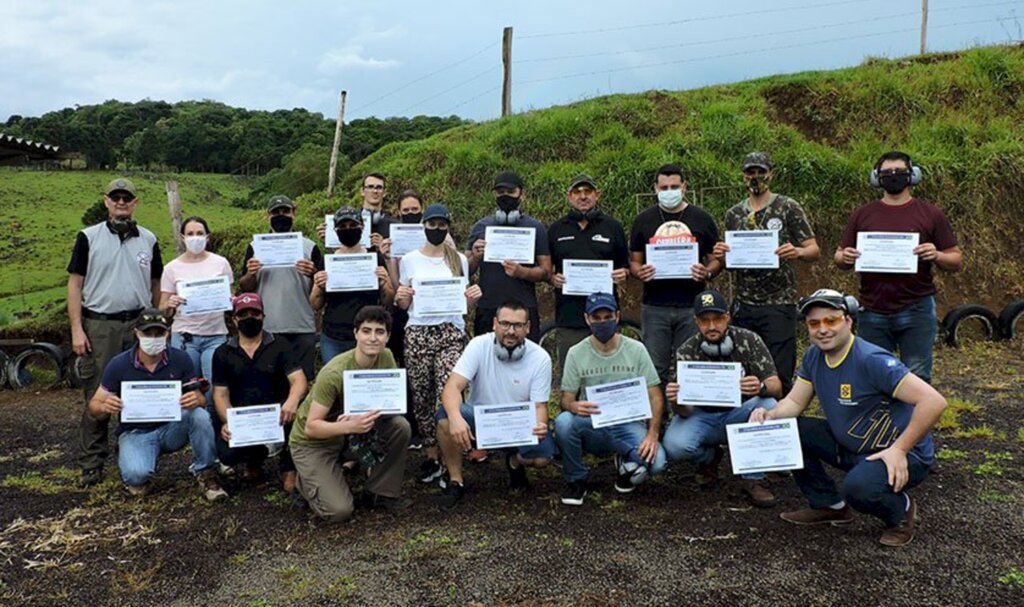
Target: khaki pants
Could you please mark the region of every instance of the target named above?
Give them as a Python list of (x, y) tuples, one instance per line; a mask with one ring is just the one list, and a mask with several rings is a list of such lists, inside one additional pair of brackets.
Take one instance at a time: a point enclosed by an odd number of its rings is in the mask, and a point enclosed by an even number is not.
[(82, 358), (81, 368), (86, 408), (83, 412), (79, 428), (79, 444), (81, 452), (81, 465), (84, 470), (102, 468), (109, 453), (108, 440), (109, 416), (94, 419), (88, 412), (88, 402), (94, 395), (99, 385), (104, 370), (112, 358), (134, 345), (135, 340), (134, 327), (135, 321), (106, 320), (82, 318), (83, 328), (91, 346), (91, 352)]
[[(343, 522), (351, 517), (354, 507), (354, 500), (344, 476), (340, 458), (346, 446), (342, 441), (332, 441), (329, 446), (315, 447), (291, 444), (292, 457), (297, 471), (297, 489), (318, 516), (330, 522)], [(377, 420), (376, 429), (384, 444), (385, 458), (371, 469), (365, 490), (381, 496), (400, 497), (406, 463), (408, 441), (411, 433), (408, 421), (401, 416), (391, 416)]]

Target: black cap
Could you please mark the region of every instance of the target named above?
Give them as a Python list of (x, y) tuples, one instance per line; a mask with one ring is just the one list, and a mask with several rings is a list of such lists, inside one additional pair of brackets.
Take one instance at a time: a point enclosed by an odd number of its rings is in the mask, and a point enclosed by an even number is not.
[(166, 331), (170, 329), (171, 325), (170, 319), (158, 308), (145, 308), (136, 319), (135, 328), (144, 331), (151, 328), (160, 328)]
[(714, 289), (710, 289), (702, 292), (697, 295), (694, 300), (694, 315), (698, 316), (706, 312), (728, 313), (728, 305), (725, 299), (721, 293)]
[(596, 190), (597, 188), (596, 182), (588, 174), (581, 173), (574, 176), (570, 184), (569, 189), (570, 191), (582, 185), (587, 185)]
[(431, 203), (425, 210), (422, 219), (424, 223), (433, 219), (441, 219), (451, 224), (451, 215), (446, 206), (440, 203)]
[(495, 177), (493, 189), (504, 188), (523, 188), (524, 186), (523, 180), (513, 171), (503, 171)]
[(335, 227), (340, 226), (343, 221), (352, 221), (362, 226), (364, 222), (362, 213), (349, 206), (345, 206), (338, 209), (334, 215), (334, 223)]
[(851, 304), (841, 292), (831, 289), (819, 289), (798, 302), (798, 308), (801, 315), (806, 316), (807, 310), (815, 306), (826, 306), (838, 310), (850, 313)]

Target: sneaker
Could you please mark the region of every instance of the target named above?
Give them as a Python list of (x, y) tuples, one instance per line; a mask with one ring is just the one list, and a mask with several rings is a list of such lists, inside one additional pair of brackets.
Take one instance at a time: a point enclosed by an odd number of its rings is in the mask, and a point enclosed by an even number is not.
[(614, 461), (617, 472), (616, 480), (614, 485), (617, 492), (622, 493), (631, 493), (639, 485), (646, 481), (649, 475), (647, 467), (641, 464), (626, 460), (617, 454), (614, 457)]
[(414, 435), (410, 437), (408, 446), (408, 450), (416, 450), (414, 451), (422, 450), (423, 446), (423, 438), (417, 435)]
[(379, 495), (369, 491), (364, 490), (359, 499), (358, 503), (359, 507), (369, 510), (374, 509), (378, 509), (390, 512), (395, 512), (403, 510), (407, 508), (412, 504), (412, 500), (408, 498), (398, 497), (398, 498)]
[(81, 473), (80, 484), (83, 487), (89, 487), (97, 484), (102, 481), (104, 475), (104, 471), (102, 467), (83, 469)]
[(296, 471), (286, 471), (281, 474), (282, 488), (285, 493), (291, 494), (295, 492), (296, 488)]
[(506, 452), (505, 463), (509, 473), (509, 489), (514, 491), (529, 488), (529, 482), (525, 466), (520, 461), (518, 467), (513, 467), (512, 462), (514, 457), (518, 461), (518, 454), (514, 451)]
[(129, 494), (133, 497), (140, 498), (145, 496), (149, 494), (150, 490), (150, 483), (146, 483), (142, 485), (131, 486), (133, 485), (124, 485)]
[(879, 540), (881, 544), (891, 547), (900, 547), (909, 544), (914, 538), (917, 515), (917, 504), (915, 499), (911, 498), (910, 506), (899, 526), (887, 528), (884, 531)]
[(568, 482), (561, 496), (561, 503), (565, 505), (578, 506), (582, 505), (587, 494), (587, 489), (585, 481), (581, 480)]
[(467, 491), (463, 484), (458, 482), (449, 481), (444, 493), (440, 496), (439, 505), (440, 509), (446, 511), (453, 509), (461, 502)]
[(744, 480), (742, 486), (743, 491), (748, 497), (750, 502), (755, 506), (761, 508), (769, 508), (774, 506), (776, 502), (775, 496), (773, 494), (762, 481), (748, 480)]
[(780, 516), (783, 520), (799, 525), (817, 525), (821, 524), (842, 525), (848, 524), (852, 522), (854, 517), (852, 511), (848, 505), (840, 509), (826, 508), (806, 508), (794, 511), (781, 513)]
[(468, 454), (470, 461), (477, 464), (486, 462), (488, 459), (488, 451), (479, 449), (471, 449)]
[(698, 486), (704, 487), (708, 487), (718, 482), (718, 469), (724, 455), (724, 451), (721, 446), (715, 446), (713, 460), (708, 464), (699, 466), (696, 473), (696, 482)]
[(197, 481), (206, 499), (211, 502), (220, 501), (227, 498), (228, 495), (220, 486), (216, 468), (210, 468), (200, 472), (197, 477)]
[(422, 463), (416, 476), (420, 483), (430, 483), (440, 478), (443, 473), (444, 469), (439, 461), (428, 458)]
[(217, 463), (218, 468), (218, 472), (221, 476), (230, 477), (235, 477), (236, 473), (235, 469), (231, 466), (226, 465), (218, 460)]

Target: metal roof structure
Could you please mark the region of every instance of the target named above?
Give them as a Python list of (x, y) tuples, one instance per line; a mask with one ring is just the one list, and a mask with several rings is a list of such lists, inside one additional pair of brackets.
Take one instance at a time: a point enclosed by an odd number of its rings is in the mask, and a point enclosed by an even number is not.
[(60, 147), (0, 133), (0, 165), (12, 165), (44, 160), (60, 160), (66, 157)]

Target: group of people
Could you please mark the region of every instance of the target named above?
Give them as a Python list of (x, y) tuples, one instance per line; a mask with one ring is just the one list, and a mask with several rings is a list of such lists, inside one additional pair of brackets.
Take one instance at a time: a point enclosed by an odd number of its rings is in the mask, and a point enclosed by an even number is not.
[[(475, 441), (474, 405), (533, 403), (536, 444), (503, 451), (512, 491), (529, 487), (527, 469), (560, 461), (565, 484), (561, 503), (579, 507), (590, 488), (585, 454), (614, 457), (616, 492), (629, 493), (672, 462), (693, 461), (701, 486), (716, 483), (728, 424), (797, 417), (804, 464), (793, 476), (811, 506), (781, 516), (794, 524), (844, 524), (855, 509), (884, 521), (883, 545), (899, 546), (913, 539), (917, 503), (906, 491), (924, 480), (935, 460), (930, 433), (946, 403), (930, 385), (936, 317), (932, 268), (956, 272), (963, 261), (949, 222), (938, 207), (912, 195), (921, 170), (901, 151), (882, 155), (869, 175), (883, 196), (853, 212), (833, 258), (838, 268), (849, 271), (862, 253), (856, 248), (858, 232), (912, 232), (918, 234), (916, 273), (860, 272), (860, 300), (826, 288), (798, 300), (795, 266), (820, 258), (819, 244), (799, 202), (771, 191), (773, 165), (767, 153), (752, 152), (739, 167), (749, 195), (724, 214), (726, 231), (769, 230), (777, 232), (778, 269), (728, 268), (729, 248), (710, 213), (686, 201), (687, 185), (680, 165), (662, 165), (652, 179), (657, 202), (636, 216), (628, 238), (621, 223), (600, 210), (601, 191), (593, 178), (581, 173), (569, 181), (567, 214), (547, 227), (524, 211), (525, 183), (514, 171), (500, 172), (493, 184), (495, 211), (473, 224), (464, 247), (455, 246), (452, 214), (442, 203), (426, 204), (414, 190), (399, 194), (396, 217), (385, 212), (386, 178), (374, 172), (361, 180), (362, 208), (342, 207), (316, 231), (324, 246), (303, 236), (303, 255), (293, 266), (264, 266), (250, 244), (229, 313), (185, 314), (188, 302), (177, 290), (182, 280), (235, 276), (227, 260), (207, 250), (211, 229), (201, 217), (189, 217), (180, 225), (186, 252), (164, 266), (155, 236), (132, 219), (139, 198), (130, 179), (114, 179), (104, 192), (109, 219), (79, 232), (69, 264), (68, 309), (74, 350), (81, 358), (87, 405), (80, 424), (83, 483), (99, 482), (108, 452), (108, 420), (122, 411), (122, 382), (181, 380), (181, 422), (117, 423), (118, 465), (128, 492), (145, 494), (160, 455), (191, 445), (198, 484), (210, 501), (227, 497), (218, 480), (224, 473), (258, 481), (266, 459), (277, 452), (283, 489), (299, 494), (322, 519), (346, 521), (357, 507), (398, 509), (409, 505), (401, 491), (409, 447), (424, 449), (417, 480), (442, 486), (441, 509), (451, 509), (466, 499), (463, 459), (486, 459)], [(675, 361), (726, 361), (741, 364), (741, 407), (679, 406)], [(344, 412), (346, 370), (405, 368), (410, 404), (407, 416)], [(586, 399), (587, 388), (634, 378), (647, 390), (650, 418), (595, 428), (601, 405)], [(230, 448), (229, 408), (278, 402), (285, 444)], [(376, 261), (377, 289), (329, 291), (325, 254), (371, 254)], [(536, 287), (543, 281), (554, 288), (561, 412), (550, 422), (552, 358), (538, 341), (540, 324)], [(471, 340), (464, 315), (434, 313), (416, 295), (424, 280), (458, 278), (474, 322)], [(533, 239), (533, 263), (486, 258), (488, 226), (528, 228)], [(649, 244), (696, 243), (698, 255), (686, 278), (664, 278), (646, 257)], [(567, 261), (610, 261), (609, 289), (586, 294), (565, 294)], [(643, 343), (622, 334), (618, 291), (630, 277), (641, 282)], [(291, 233), (298, 209), (292, 199), (272, 196), (266, 210), (271, 233)], [(424, 242), (419, 249), (392, 256), (391, 226), (422, 223)], [(760, 474), (742, 477), (742, 488), (755, 506), (772, 507), (776, 499)], [(796, 368), (798, 316), (805, 322), (812, 345)], [(354, 468), (368, 475), (362, 495), (353, 496), (345, 473)], [(726, 272), (734, 275), (731, 305), (711, 283)], [(836, 488), (824, 464), (847, 471), (841, 490)], [(825, 419), (800, 416), (816, 395)], [(316, 373), (317, 343), (322, 367)]]

